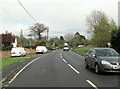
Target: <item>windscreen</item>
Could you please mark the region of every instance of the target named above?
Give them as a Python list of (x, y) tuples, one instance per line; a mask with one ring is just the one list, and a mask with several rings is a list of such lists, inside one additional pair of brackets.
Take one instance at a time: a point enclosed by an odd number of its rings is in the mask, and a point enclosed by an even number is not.
[(63, 47), (67, 47), (69, 46), (65, 46)]
[(115, 50), (111, 49), (97, 49), (96, 52), (98, 56), (119, 56), (119, 55)]

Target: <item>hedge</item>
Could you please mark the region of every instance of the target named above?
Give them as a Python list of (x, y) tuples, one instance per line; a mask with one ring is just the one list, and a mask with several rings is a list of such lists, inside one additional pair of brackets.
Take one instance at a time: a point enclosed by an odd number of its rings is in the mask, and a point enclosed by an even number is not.
[(12, 46), (4, 47), (6, 46), (1, 47), (3, 46), (0, 46), (0, 51), (7, 51), (12, 49)]

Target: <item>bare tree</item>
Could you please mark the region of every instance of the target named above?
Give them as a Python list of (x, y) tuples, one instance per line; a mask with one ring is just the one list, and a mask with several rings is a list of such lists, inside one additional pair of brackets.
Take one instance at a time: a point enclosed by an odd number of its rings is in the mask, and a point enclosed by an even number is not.
[(34, 26), (30, 26), (30, 32), (33, 36), (37, 36), (37, 40), (40, 40), (42, 37), (41, 33), (42, 33), (47, 30), (48, 30), (48, 26), (47, 28), (44, 24), (36, 23), (35, 22)]

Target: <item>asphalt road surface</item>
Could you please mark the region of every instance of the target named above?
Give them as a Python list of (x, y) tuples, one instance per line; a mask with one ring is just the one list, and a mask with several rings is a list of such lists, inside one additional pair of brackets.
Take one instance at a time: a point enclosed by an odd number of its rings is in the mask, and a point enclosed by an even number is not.
[(46, 54), (44, 54), (41, 56), (37, 58), (33, 61), (27, 65), (9, 81), (8, 86), (9, 87), (90, 87), (94, 89), (99, 89), (99, 87), (118, 87), (119, 82), (120, 84), (118, 76), (120, 74), (114, 73), (105, 73), (101, 75), (95, 74), (94, 70), (92, 69), (86, 69), (84, 63), (84, 57), (78, 55), (71, 51), (67, 51), (57, 50)]

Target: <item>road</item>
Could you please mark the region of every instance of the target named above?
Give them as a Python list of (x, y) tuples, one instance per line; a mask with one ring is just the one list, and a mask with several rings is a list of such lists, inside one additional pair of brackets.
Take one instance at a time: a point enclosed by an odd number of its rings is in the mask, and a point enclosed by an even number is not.
[(99, 89), (99, 87), (118, 87), (118, 82), (120, 83), (118, 79), (118, 75), (120, 74), (112, 73), (105, 73), (101, 75), (95, 74), (94, 70), (92, 69), (86, 69), (84, 63), (84, 57), (81, 56), (71, 51), (67, 51), (58, 50), (45, 54), (44, 54), (30, 63), (17, 74), (16, 75), (10, 82), (9, 80), (8, 87), (90, 87), (93, 89)]

